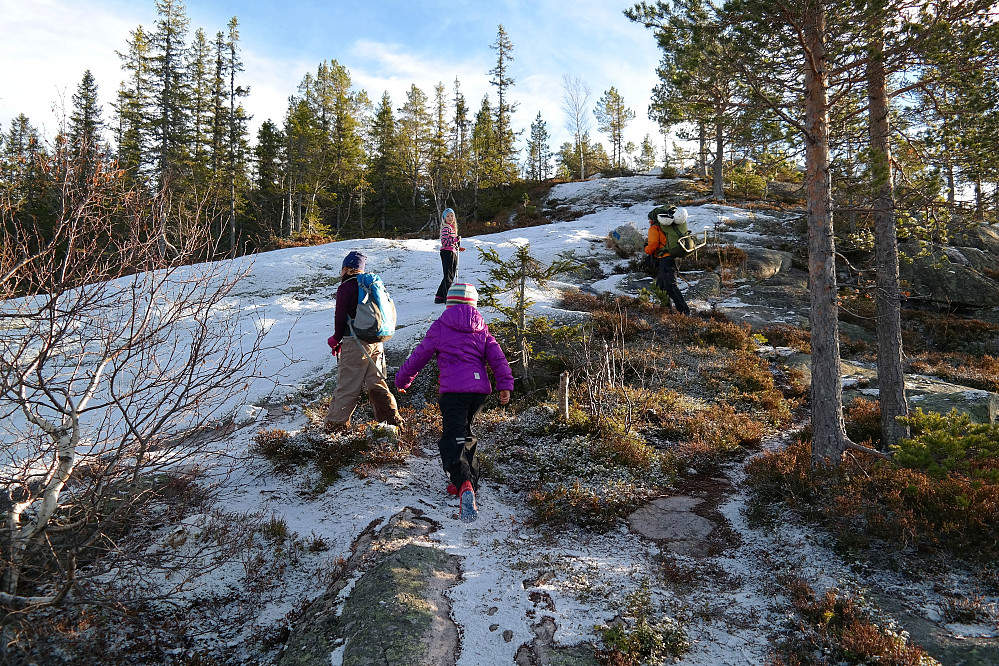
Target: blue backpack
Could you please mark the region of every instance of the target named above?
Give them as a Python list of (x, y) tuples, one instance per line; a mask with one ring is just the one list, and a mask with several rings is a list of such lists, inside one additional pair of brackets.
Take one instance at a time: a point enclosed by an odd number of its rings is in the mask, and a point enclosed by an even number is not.
[(357, 276), (357, 283), (359, 288), (357, 310), (354, 318), (349, 323), (351, 330), (358, 339), (370, 343), (383, 342), (389, 339), (394, 335), (397, 319), (396, 308), (381, 279), (378, 275), (370, 273), (362, 273)]

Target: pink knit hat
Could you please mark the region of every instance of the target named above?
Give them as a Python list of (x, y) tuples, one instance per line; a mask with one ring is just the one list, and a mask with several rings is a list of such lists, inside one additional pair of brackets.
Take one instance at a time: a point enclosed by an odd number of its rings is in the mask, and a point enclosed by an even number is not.
[(447, 294), (446, 305), (448, 307), (459, 304), (467, 304), (474, 307), (477, 305), (478, 295), (474, 285), (466, 283), (455, 283), (449, 289)]

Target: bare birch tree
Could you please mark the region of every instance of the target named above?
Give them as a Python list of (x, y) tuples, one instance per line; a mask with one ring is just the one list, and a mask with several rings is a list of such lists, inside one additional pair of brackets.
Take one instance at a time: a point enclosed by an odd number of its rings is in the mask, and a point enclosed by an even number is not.
[(248, 261), (192, 265), (212, 242), (209, 231), (187, 238), (175, 256), (165, 257), (159, 248), (162, 205), (127, 187), (123, 172), (98, 163), (81, 181), (72, 161), (56, 159), (43, 166), (51, 170), (57, 217), (43, 240), (33, 222), (11, 198), (0, 199), (0, 413), (0, 500), (7, 518), (0, 531), (0, 623), (6, 628), (30, 611), (72, 598), (81, 602), (98, 598), (109, 583), (86, 566), (109, 554), (123, 556), (117, 538), (137, 526), (138, 517), (182, 469), (203, 462), (210, 438), (193, 438), (190, 434), (221, 419), (255, 372), (266, 329), (253, 321), (246, 327), (232, 301), (233, 288), (248, 269)]
[(591, 95), (590, 89), (580, 78), (563, 75), (562, 84), (563, 93), (562, 102), (562, 109), (565, 116), (565, 127), (573, 136), (574, 145), (579, 156), (580, 166), (580, 177), (585, 180), (587, 174), (584, 153), (584, 147), (585, 139), (591, 127), (589, 114)]

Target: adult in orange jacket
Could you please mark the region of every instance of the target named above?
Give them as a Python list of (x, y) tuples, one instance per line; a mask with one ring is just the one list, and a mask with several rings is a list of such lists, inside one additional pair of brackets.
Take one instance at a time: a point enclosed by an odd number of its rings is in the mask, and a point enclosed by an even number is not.
[[(658, 268), (657, 287), (665, 292), (678, 311), (688, 316), (692, 313), (676, 283), (679, 272), (678, 259), (670, 253), (670, 248), (676, 246), (679, 235), (678, 226), (674, 222), (681, 223), (685, 220), (676, 220), (677, 210), (675, 206), (670, 207), (660, 206), (650, 211), (648, 215), (649, 227), (647, 244), (644, 249), (645, 253), (658, 259)], [(681, 209), (684, 219), (686, 213)], [(666, 228), (662, 227), (665, 222)]]

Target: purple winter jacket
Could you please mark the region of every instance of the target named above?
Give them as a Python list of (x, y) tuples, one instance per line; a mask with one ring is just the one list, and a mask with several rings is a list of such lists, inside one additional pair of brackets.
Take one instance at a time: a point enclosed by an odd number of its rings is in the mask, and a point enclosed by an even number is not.
[(449, 306), (430, 327), (423, 339), (396, 373), (395, 380), (396, 387), (405, 390), (411, 385), (417, 374), (436, 353), (439, 370), (440, 393), (491, 393), (492, 389), (486, 369), (487, 362), (495, 375), (498, 390), (513, 390), (514, 380), (509, 364), (499, 344), (490, 333), (482, 316), (476, 308), (467, 304)]

